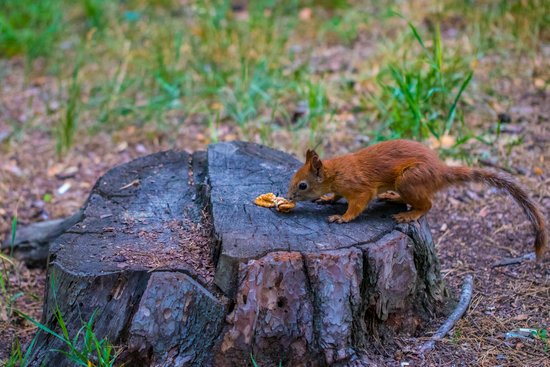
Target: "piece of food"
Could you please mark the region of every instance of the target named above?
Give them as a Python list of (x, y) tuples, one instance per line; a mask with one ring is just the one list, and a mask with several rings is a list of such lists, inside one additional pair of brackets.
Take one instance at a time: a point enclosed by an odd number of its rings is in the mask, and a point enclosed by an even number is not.
[(275, 194), (271, 193), (267, 193), (259, 196), (254, 200), (254, 203), (259, 206), (270, 208), (276, 206), (275, 202), (276, 196)]
[(288, 212), (292, 210), (296, 205), (295, 203), (286, 199), (281, 197), (277, 197), (275, 201), (277, 211), (282, 212)]
[(284, 198), (275, 196), (275, 194), (271, 193), (267, 193), (259, 196), (254, 200), (254, 203), (259, 206), (270, 208), (274, 207), (280, 212), (289, 212), (295, 207), (295, 203)]

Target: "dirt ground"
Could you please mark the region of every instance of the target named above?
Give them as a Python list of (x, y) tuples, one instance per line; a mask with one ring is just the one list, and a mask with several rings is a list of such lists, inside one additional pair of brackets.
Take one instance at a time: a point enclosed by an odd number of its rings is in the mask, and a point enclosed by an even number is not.
[[(439, 194), (429, 215), (429, 219), (445, 279), (455, 294), (459, 294), (462, 281), (466, 274), (474, 274), (474, 298), (465, 317), (461, 319), (448, 337), (437, 343), (435, 351), (422, 360), (413, 352), (425, 338), (403, 338), (399, 341), (402, 348), (391, 356), (381, 356), (379, 362), (386, 365), (473, 366), (550, 366), (549, 342), (540, 338), (507, 337), (506, 333), (522, 328), (548, 329), (550, 325), (550, 255), (542, 262), (525, 261), (519, 264), (497, 267), (492, 265), (505, 258), (518, 257), (532, 251), (533, 234), (526, 217), (515, 203), (505, 195), (493, 189), (473, 184), (460, 188), (454, 188)], [(82, 204), (95, 181), (110, 168), (139, 156), (170, 148), (192, 150), (206, 148), (208, 131), (203, 125), (187, 125), (177, 133), (176, 138), (157, 134), (152, 139), (146, 130), (131, 126), (110, 135), (105, 133), (79, 136), (77, 146), (61, 159), (56, 158), (54, 143), (46, 129), (23, 134), (0, 145), (0, 233), (8, 236), (12, 216), (17, 215), (19, 225), (71, 215)], [(541, 206), (548, 219), (550, 213), (550, 101), (544, 91), (515, 91), (515, 105), (507, 109), (511, 122), (504, 125), (500, 139), (523, 137), (523, 143), (513, 148), (508, 155), (503, 144), (497, 161), (484, 162), (492, 169), (506, 173), (511, 172)], [(41, 269), (28, 269), (21, 263), (16, 263), (18, 271), (12, 273), (12, 284), (26, 294), (15, 302), (14, 306), (39, 319), (46, 272)], [(41, 98), (45, 85), (30, 86), (22, 96), (15, 87), (13, 95), (4, 89), (4, 112), (16, 116), (27, 113), (28, 101), (32, 101), (34, 111), (46, 108), (46, 102)], [(7, 356), (15, 335), (23, 343), (29, 341), (35, 329), (19, 317), (8, 319), (5, 315), (0, 318), (0, 361)], [(341, 145), (326, 140), (323, 144), (328, 155), (341, 150)], [(221, 132), (220, 140), (239, 138), (238, 132), (229, 129)], [(427, 329), (427, 338), (443, 320), (435, 320)], [(5, 119), (0, 119), (0, 136), (10, 128)], [(486, 148), (473, 142), (470, 147), (472, 152)]]

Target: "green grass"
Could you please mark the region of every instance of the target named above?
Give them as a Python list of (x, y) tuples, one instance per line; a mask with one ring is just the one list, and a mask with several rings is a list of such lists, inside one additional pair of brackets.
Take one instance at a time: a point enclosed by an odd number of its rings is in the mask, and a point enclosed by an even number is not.
[(14, 305), (17, 299), (23, 296), (23, 293), (16, 290), (12, 287), (11, 280), (12, 274), (17, 272), (13, 258), (13, 251), (17, 228), (17, 215), (13, 215), (11, 224), (10, 249), (10, 254), (6, 255), (0, 251), (0, 261), (2, 268), (0, 274), (0, 312), (3, 312), (5, 317), (10, 318), (13, 316), (14, 309)]
[(548, 349), (550, 345), (549, 331), (548, 330), (544, 328), (540, 328), (533, 331), (532, 332), (533, 337), (534, 337), (539, 340), (543, 343), (543, 346), (544, 352), (548, 352)]
[[(457, 120), (462, 121), (464, 114), (460, 104), (461, 98), (472, 79), (473, 73), (465, 59), (456, 54), (446, 53), (443, 45), (439, 25), (431, 34), (431, 46), (427, 46), (425, 39), (411, 22), (408, 23), (411, 38), (416, 44), (418, 50), (416, 54), (406, 52), (401, 59), (390, 63), (379, 72), (377, 79), (379, 90), (368, 97), (366, 101), (367, 107), (376, 111), (376, 118), (382, 123), (377, 133), (377, 140), (381, 140), (397, 138), (408, 138), (423, 140), (431, 136), (437, 139), (452, 133), (462, 137), (466, 134), (454, 125)], [(414, 49), (409, 41), (406, 45), (407, 49)]]
[(26, 0), (3, 0), (0, 4), (1, 8), (0, 15), (0, 55), (7, 56), (11, 56), (19, 54), (23, 54), (31, 61), (41, 56), (48, 56), (55, 48), (61, 37), (62, 31), (62, 2), (59, 0), (44, 0), (40, 1)]
[[(16, 285), (11, 282), (12, 277), (16, 279), (16, 281), (20, 278), (13, 257), (13, 252), (17, 229), (18, 222), (17, 215), (14, 215), (11, 222), (10, 251), (9, 255), (0, 252), (0, 262), (2, 265), (2, 270), (0, 273), (0, 312), (3, 312), (5, 317), (10, 320), (17, 314), (17, 310), (15, 306), (16, 301), (26, 295), (22, 292), (17, 290)], [(35, 342), (34, 340), (28, 345), (25, 353), (23, 353), (19, 341), (16, 337), (12, 344), (11, 352), (7, 360), (3, 361), (6, 367), (16, 366), (21, 367), (27, 365), (27, 361)]]
[(39, 333), (45, 333), (50, 335), (61, 341), (64, 346), (62, 349), (56, 349), (49, 352), (54, 353), (61, 353), (76, 366), (113, 367), (119, 354), (106, 338), (98, 338), (94, 331), (94, 320), (97, 312), (93, 313), (87, 322), (83, 322), (83, 324), (74, 334), (68, 330), (72, 327), (67, 325), (57, 302), (55, 295), (55, 276), (51, 275), (51, 280), (50, 287), (53, 291), (55, 308), (53, 312), (56, 324), (54, 327), (60, 331), (56, 331), (51, 327), (41, 323), (23, 312), (16, 310), (17, 315), (34, 325), (37, 329), (37, 333), (26, 349), (25, 353), (22, 352), (21, 346), (17, 337), (13, 342), (10, 356), (6, 362), (6, 366), (16, 366), (23, 367), (27, 365), (29, 358), (33, 351)]
[(496, 51), (502, 55), (507, 56), (512, 48), (521, 53), (527, 52), (531, 54), (536, 51), (540, 44), (548, 40), (548, 31), (550, 23), (550, 5), (548, 1), (542, 0), (527, 0), (519, 1), (497, 0), (486, 0), (476, 1), (472, 0), (462, 1), (451, 0), (444, 3), (441, 18), (459, 17), (464, 24), (475, 48), (477, 53), (484, 54)]
[(59, 155), (61, 155), (72, 147), (78, 126), (78, 121), (82, 103), (81, 100), (81, 86), (79, 80), (79, 73), (81, 61), (79, 59), (75, 65), (67, 92), (68, 98), (62, 118), (59, 120), (55, 129), (56, 143), (56, 150)]
[[(100, 339), (96, 336), (93, 326), (96, 313), (94, 312), (90, 318), (74, 335), (70, 335), (67, 325), (57, 304), (54, 313), (57, 325), (60, 329), (60, 333), (55, 331), (43, 324), (23, 313), (18, 312), (19, 315), (34, 325), (40, 332), (44, 332), (54, 337), (63, 342), (65, 348), (50, 351), (56, 353), (61, 353), (76, 366), (83, 366), (88, 367), (92, 366), (101, 367), (110, 367), (114, 366), (117, 358), (117, 353), (114, 348), (106, 338)], [(21, 353), (19, 346), (15, 345), (12, 349), (12, 357), (9, 359), (20, 360)], [(29, 346), (25, 354), (29, 354), (34, 344), (35, 338)]]
[(321, 82), (314, 83), (308, 80), (302, 83), (298, 90), (299, 99), (303, 102), (307, 112), (298, 122), (297, 127), (307, 126), (309, 130), (309, 145), (313, 146), (317, 145), (320, 139), (323, 132), (323, 128), (325, 124), (325, 119), (333, 113), (329, 113), (330, 108), (326, 88)]
[(29, 363), (29, 358), (31, 354), (36, 342), (36, 337), (31, 341), (27, 347), (24, 353), (21, 344), (17, 338), (13, 341), (10, 354), (8, 358), (5, 362), (5, 367), (26, 367)]
[[(481, 133), (468, 130), (465, 121), (468, 110), (463, 97), (477, 86), (472, 66), (477, 59), (496, 52), (505, 55), (540, 54), (539, 45), (548, 38), (549, 4), (541, 0), (463, 2), (453, 0), (415, 12), (414, 8), (392, 1), (338, 1), (278, 2), (267, 0), (250, 2), (244, 12), (233, 11), (229, 0), (195, 0), (183, 9), (176, 0), (141, 1), (88, 0), (73, 2), (66, 0), (22, 1), (4, 0), (0, 14), (0, 56), (23, 55), (30, 65), (37, 58), (44, 59), (48, 73), (58, 76), (61, 88), (62, 113), (54, 117), (55, 124), (49, 127), (61, 155), (71, 149), (80, 134), (115, 131), (128, 125), (144, 126), (170, 137), (188, 122), (201, 123), (209, 128), (212, 141), (219, 139), (217, 133), (224, 124), (234, 126), (240, 137), (275, 145), (274, 136), (284, 129), (292, 139), (306, 139), (309, 145), (328, 139), (333, 130), (341, 130), (333, 116), (343, 112), (353, 112), (367, 134), (376, 140), (405, 137), (421, 140), (451, 134), (461, 143)], [(364, 60), (340, 71), (339, 80), (329, 73), (310, 67), (323, 48), (339, 46), (347, 52), (355, 48), (373, 48)], [(297, 121), (291, 121), (297, 105), (306, 106), (308, 113)], [(495, 77), (506, 77), (506, 71), (493, 67)], [(444, 31), (455, 26), (459, 36), (448, 36)], [(393, 9), (402, 11), (410, 22), (397, 18)], [(304, 19), (301, 12), (306, 8), (312, 11)], [(373, 87), (363, 88), (362, 82)]]
[[(54, 315), (59, 333), (26, 314), (15, 307), (15, 300), (26, 295), (22, 291), (17, 291), (14, 285), (10, 284), (11, 274), (15, 272), (15, 279), (19, 278), (12, 256), (17, 229), (17, 216), (13, 216), (11, 230), (11, 248), (10, 255), (6, 255), (0, 252), (0, 262), (2, 266), (2, 272), (0, 272), (0, 307), (9, 319), (16, 316), (24, 319), (36, 326), (38, 330), (49, 334), (63, 342), (65, 349), (57, 350), (51, 352), (63, 354), (76, 365), (84, 366), (109, 367), (114, 366), (117, 357), (117, 353), (114, 348), (105, 338), (101, 339), (96, 336), (93, 326), (96, 312), (93, 313), (89, 320), (82, 325), (74, 335), (69, 332), (69, 328), (64, 319), (56, 300), (55, 291), (53, 301), (55, 305)], [(33, 340), (27, 345), (24, 353), (21, 345), (17, 337), (13, 341), (10, 355), (4, 365), (8, 367), (25, 367), (36, 343), (37, 335)], [(50, 289), (55, 290), (55, 276), (51, 275)]]

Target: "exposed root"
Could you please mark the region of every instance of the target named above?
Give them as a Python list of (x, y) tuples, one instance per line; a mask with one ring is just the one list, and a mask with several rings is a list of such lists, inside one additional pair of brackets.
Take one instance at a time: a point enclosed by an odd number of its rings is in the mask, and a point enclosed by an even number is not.
[(435, 346), (435, 342), (442, 339), (454, 326), (463, 315), (469, 306), (472, 297), (473, 285), (473, 275), (466, 275), (463, 283), (461, 296), (458, 305), (444, 323), (440, 326), (436, 332), (430, 339), (430, 340), (423, 344), (418, 353), (422, 355), (425, 353), (432, 350)]

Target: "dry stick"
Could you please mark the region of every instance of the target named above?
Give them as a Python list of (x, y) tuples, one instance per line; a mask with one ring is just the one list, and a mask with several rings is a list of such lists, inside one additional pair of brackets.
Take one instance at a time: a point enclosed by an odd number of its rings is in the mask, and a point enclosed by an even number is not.
[(535, 260), (535, 253), (529, 253), (517, 258), (506, 258), (497, 262), (495, 262), (492, 266), (492, 268), (507, 266), (515, 264), (519, 264), (525, 261)]
[(452, 313), (447, 319), (443, 325), (441, 325), (434, 335), (425, 343), (421, 346), (419, 353), (422, 354), (433, 349), (436, 341), (440, 340), (453, 328), (456, 323), (462, 316), (465, 312), (469, 305), (471, 300), (473, 288), (473, 279), (472, 275), (466, 275), (463, 283), (461, 296), (458, 304)]

